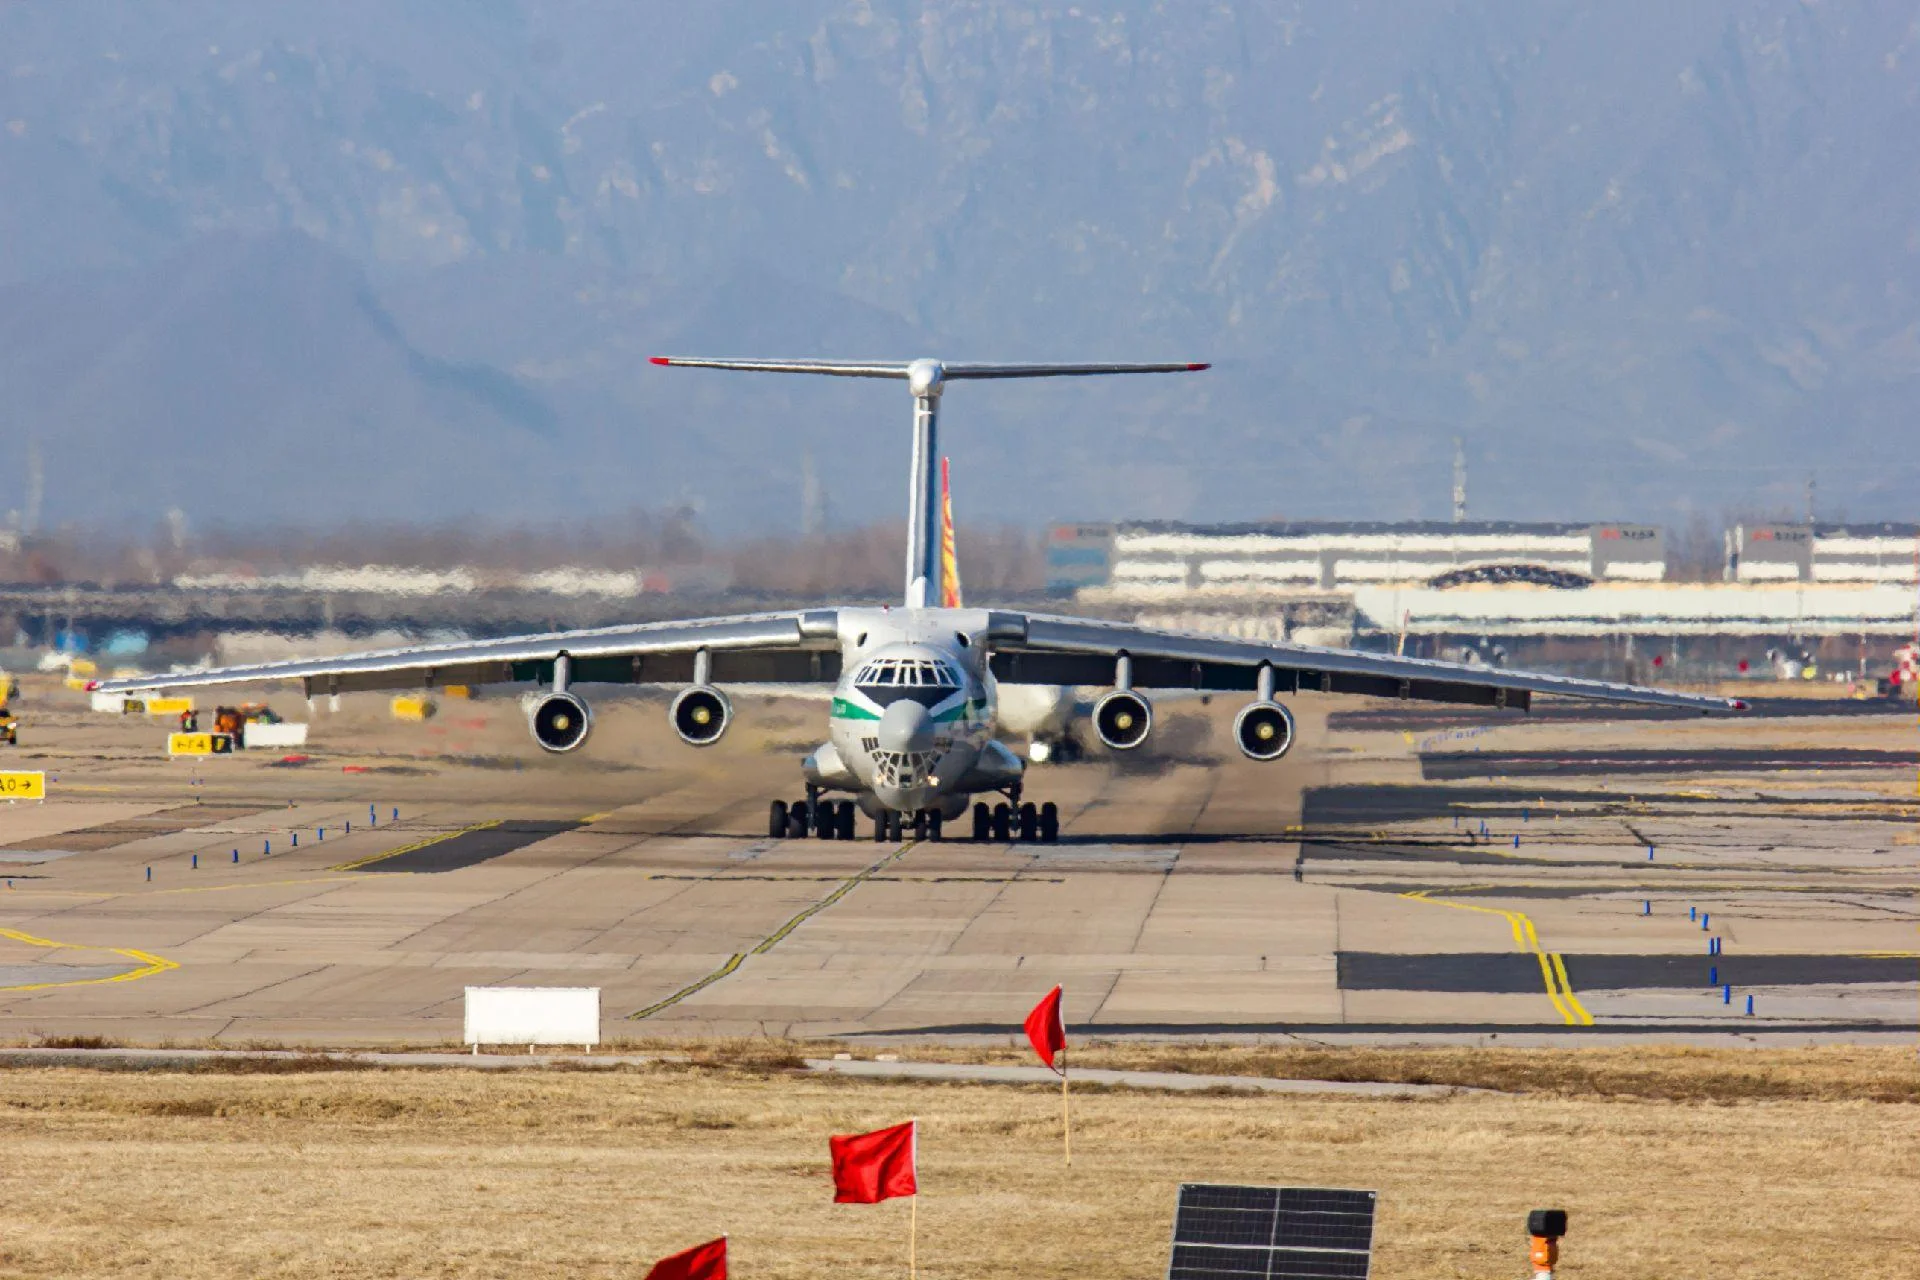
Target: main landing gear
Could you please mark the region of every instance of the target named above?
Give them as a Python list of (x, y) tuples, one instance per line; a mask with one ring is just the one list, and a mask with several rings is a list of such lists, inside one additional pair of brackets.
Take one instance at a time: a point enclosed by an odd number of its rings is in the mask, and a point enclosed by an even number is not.
[(972, 809), (973, 837), (976, 841), (1007, 843), (1017, 838), (1022, 843), (1057, 843), (1059, 836), (1059, 820), (1057, 806), (1051, 800), (1036, 807), (1032, 802), (1018, 802), (1000, 802), (990, 807), (982, 802), (976, 802)]
[(803, 839), (812, 836), (823, 839), (851, 840), (855, 838), (857, 809), (853, 801), (824, 801), (819, 798), (817, 789), (809, 787), (807, 798), (790, 803), (776, 799), (770, 803), (768, 830), (769, 837), (777, 839)]
[[(821, 800), (817, 788), (810, 788), (806, 798), (790, 802), (775, 800), (769, 806), (768, 836), (774, 839), (855, 839), (858, 808), (852, 800)], [(1021, 801), (1017, 790), (1008, 793), (1008, 800), (992, 805), (974, 803), (972, 810), (972, 838), (980, 842), (1057, 843), (1060, 827), (1057, 806), (1052, 801), (1037, 805)], [(875, 842), (938, 841), (944, 838), (943, 817), (937, 810), (924, 810), (911, 814), (889, 811), (873, 819), (872, 837)]]

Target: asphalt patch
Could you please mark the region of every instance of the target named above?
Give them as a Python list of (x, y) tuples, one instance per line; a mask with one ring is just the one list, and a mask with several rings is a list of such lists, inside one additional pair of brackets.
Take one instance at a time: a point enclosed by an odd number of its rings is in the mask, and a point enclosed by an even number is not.
[(1615, 867), (1623, 865), (1618, 859), (1604, 860), (1549, 859), (1491, 853), (1468, 845), (1428, 845), (1401, 843), (1348, 843), (1306, 840), (1300, 847), (1300, 861), (1387, 862), (1514, 867), (1525, 866), (1562, 869), (1585, 866)]
[[(1616, 954), (1584, 955), (1562, 954), (1569, 981), (1576, 991), (1609, 990), (1702, 989), (1725, 983), (1741, 988), (1825, 985), (1888, 985), (1920, 982), (1920, 960), (1910, 957), (1771, 954), (1732, 955)], [(1340, 952), (1336, 958), (1339, 989), (1492, 994), (1537, 993), (1544, 989), (1539, 957), (1522, 952), (1421, 954)]]
[(511, 820), (489, 827), (468, 831), (363, 865), (358, 870), (369, 874), (398, 873), (414, 874), (449, 872), (480, 864), (513, 852), (528, 845), (581, 827), (583, 822), (570, 820)]
[(1912, 770), (1920, 765), (1920, 752), (1846, 748), (1760, 748), (1679, 749), (1675, 750), (1628, 749), (1539, 752), (1450, 752), (1421, 755), (1422, 778), (1440, 780), (1498, 777), (1597, 776), (1672, 774), (1691, 776), (1715, 773), (1768, 773), (1775, 772)]
[(1302, 802), (1302, 825), (1310, 831), (1336, 825), (1404, 823), (1449, 816), (1470, 808), (1475, 823), (1482, 819), (1519, 818), (1528, 812), (1551, 813), (1556, 803), (1591, 811), (1596, 805), (1627, 804), (1627, 798), (1597, 795), (1593, 792), (1534, 788), (1461, 788), (1432, 785), (1355, 784), (1307, 789)]
[[(1400, 704), (1332, 712), (1328, 718), (1329, 731), (1386, 730), (1409, 732), (1445, 730), (1467, 725), (1494, 725), (1529, 721), (1549, 721), (1559, 723), (1594, 723), (1622, 721), (1700, 719), (1699, 711), (1649, 706), (1550, 700), (1536, 701), (1528, 712), (1438, 704)], [(1745, 699), (1748, 709), (1738, 714), (1745, 720), (1913, 715), (1913, 704), (1881, 699), (1839, 699), (1792, 697), (1757, 697)]]

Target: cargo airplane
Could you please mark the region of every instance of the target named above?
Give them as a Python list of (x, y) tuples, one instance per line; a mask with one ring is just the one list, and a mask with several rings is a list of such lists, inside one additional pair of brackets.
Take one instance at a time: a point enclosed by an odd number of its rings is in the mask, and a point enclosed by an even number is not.
[(998, 689), (1014, 685), (1104, 688), (1087, 713), (1093, 734), (1111, 750), (1129, 752), (1148, 743), (1154, 724), (1151, 690), (1239, 694), (1248, 699), (1232, 723), (1233, 744), (1250, 760), (1276, 762), (1295, 742), (1295, 720), (1283, 699), (1302, 692), (1350, 694), (1525, 710), (1534, 694), (1710, 711), (1741, 709), (1736, 701), (1671, 690), (1285, 643), (1263, 643), (1015, 610), (948, 606), (938, 467), (937, 418), (948, 384), (976, 380), (1198, 372), (1205, 364), (1011, 364), (652, 358), (655, 365), (903, 381), (913, 401), (905, 593), (900, 607), (827, 607), (404, 647), (308, 661), (290, 661), (100, 682), (103, 692), (131, 692), (285, 680), (300, 680), (309, 698), (359, 691), (518, 683), (540, 686), (526, 698), (531, 736), (546, 752), (571, 753), (588, 740), (593, 715), (582, 688), (602, 684), (679, 685), (667, 708), (671, 727), (691, 747), (714, 745), (734, 720), (725, 685), (811, 685), (830, 693), (826, 740), (804, 759), (804, 799), (770, 802), (769, 835), (851, 840), (859, 812), (871, 819), (874, 839), (935, 838), (971, 809), (971, 835), (979, 840), (1055, 841), (1060, 830), (1056, 805), (1026, 799), (1026, 761), (995, 738)]

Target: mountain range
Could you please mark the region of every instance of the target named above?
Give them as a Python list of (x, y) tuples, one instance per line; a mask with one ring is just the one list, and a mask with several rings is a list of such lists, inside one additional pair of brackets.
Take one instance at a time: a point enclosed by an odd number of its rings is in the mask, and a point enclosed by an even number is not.
[(1216, 369), (1193, 378), (959, 388), (943, 417), (962, 521), (1445, 517), (1455, 438), (1463, 442), (1474, 518), (1691, 520), (1803, 511), (1810, 479), (1822, 518), (1912, 519), (1920, 482), (1909, 417), (1920, 372), (1920, 13), (1910, 4), (1742, 0), (1719, 6), (1559, 0), (1123, 3), (992, 0), (713, 0), (693, 7), (554, 0), (97, 0), (84, 6), (0, 3), (0, 439), (8, 441), (0, 509), (23, 505), (26, 441), (46, 454), (45, 521), (145, 527), (174, 507), (194, 523), (334, 525), (371, 519), (562, 522), (683, 503), (720, 533), (773, 533), (799, 525), (803, 469), (814, 465), (842, 522), (897, 519), (903, 509), (907, 402), (896, 386), (656, 370), (650, 353), (1039, 359), (1211, 359)]

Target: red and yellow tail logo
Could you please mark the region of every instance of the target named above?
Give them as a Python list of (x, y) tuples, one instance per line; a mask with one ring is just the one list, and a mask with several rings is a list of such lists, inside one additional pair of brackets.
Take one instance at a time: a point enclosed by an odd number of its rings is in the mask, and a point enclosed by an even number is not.
[(940, 549), (942, 578), (940, 592), (940, 603), (943, 608), (962, 608), (962, 594), (958, 567), (950, 483), (949, 459), (943, 457), (941, 461), (941, 534)]

